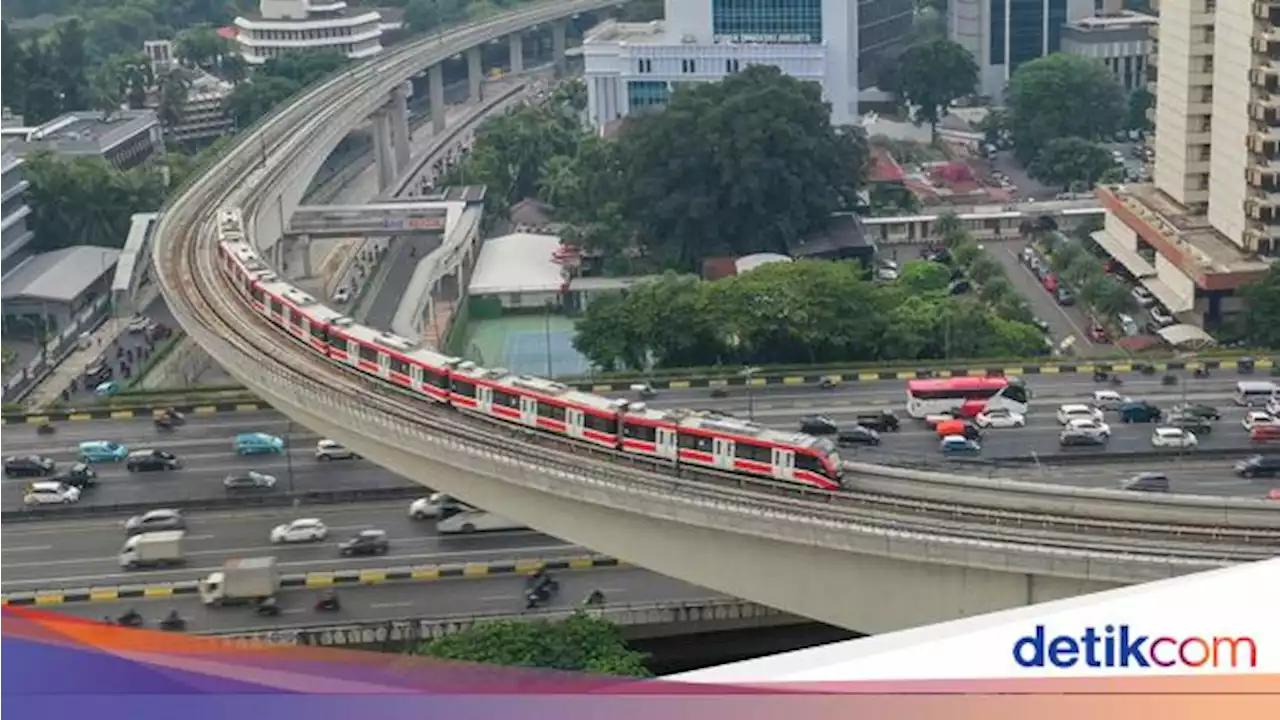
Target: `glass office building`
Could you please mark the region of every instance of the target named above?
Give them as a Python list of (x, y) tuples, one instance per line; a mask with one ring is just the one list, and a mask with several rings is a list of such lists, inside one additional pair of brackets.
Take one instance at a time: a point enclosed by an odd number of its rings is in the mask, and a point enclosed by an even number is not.
[(970, 51), (979, 62), (980, 74), (980, 93), (999, 100), (1010, 77), (1021, 65), (1045, 55), (1061, 51), (1064, 28), (1067, 24), (1091, 16), (1094, 11), (1094, 0), (950, 0), (948, 7), (949, 32), (952, 39)]
[(712, 32), (716, 42), (809, 43), (816, 44), (823, 42), (823, 0), (712, 0)]

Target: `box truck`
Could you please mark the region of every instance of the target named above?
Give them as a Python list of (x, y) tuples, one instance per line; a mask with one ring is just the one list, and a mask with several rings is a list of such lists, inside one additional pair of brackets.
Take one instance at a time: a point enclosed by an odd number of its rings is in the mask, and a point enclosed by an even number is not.
[(274, 596), (280, 586), (280, 577), (275, 557), (259, 557), (257, 558), (233, 559), (225, 562), (221, 570), (213, 572), (199, 582), (198, 590), (205, 605), (224, 605), (253, 602)]
[(119, 563), (122, 568), (128, 570), (140, 568), (180, 565), (184, 562), (184, 540), (185, 532), (180, 530), (141, 533), (127, 538), (119, 554)]

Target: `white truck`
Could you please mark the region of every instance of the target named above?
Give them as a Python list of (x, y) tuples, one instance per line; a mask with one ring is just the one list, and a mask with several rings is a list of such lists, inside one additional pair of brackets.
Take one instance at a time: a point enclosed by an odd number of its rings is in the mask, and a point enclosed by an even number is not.
[(477, 532), (514, 530), (524, 530), (528, 528), (517, 522), (484, 510), (472, 509), (467, 509), (443, 517), (437, 521), (436, 527), (438, 534), (466, 534)]
[(128, 570), (139, 568), (172, 566), (181, 564), (185, 561), (184, 550), (184, 542), (185, 532), (181, 530), (169, 530), (143, 533), (129, 537), (125, 542), (119, 554), (119, 563), (122, 568)]
[(213, 572), (199, 582), (198, 588), (203, 604), (218, 606), (259, 601), (274, 596), (280, 587), (280, 577), (275, 557), (258, 557), (227, 560), (220, 571)]

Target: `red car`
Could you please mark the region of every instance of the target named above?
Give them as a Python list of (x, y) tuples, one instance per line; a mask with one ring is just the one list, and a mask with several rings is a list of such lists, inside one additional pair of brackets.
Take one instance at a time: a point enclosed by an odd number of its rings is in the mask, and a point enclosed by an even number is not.
[(1056, 277), (1053, 273), (1045, 274), (1043, 281), (1043, 285), (1048, 292), (1053, 293), (1057, 291), (1058, 285), (1058, 281)]
[(1096, 343), (1103, 344), (1110, 342), (1109, 336), (1104, 327), (1100, 324), (1095, 322), (1091, 324), (1088, 333), (1090, 340)]

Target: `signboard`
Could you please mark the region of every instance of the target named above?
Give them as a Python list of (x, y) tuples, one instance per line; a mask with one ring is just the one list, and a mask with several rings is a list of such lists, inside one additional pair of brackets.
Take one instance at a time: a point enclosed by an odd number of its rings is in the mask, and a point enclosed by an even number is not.
[(719, 44), (727, 43), (742, 44), (818, 44), (812, 35), (802, 34), (719, 34), (713, 35), (713, 42)]
[(408, 224), (409, 228), (417, 230), (444, 230), (444, 219), (437, 217), (414, 217), (409, 219)]

